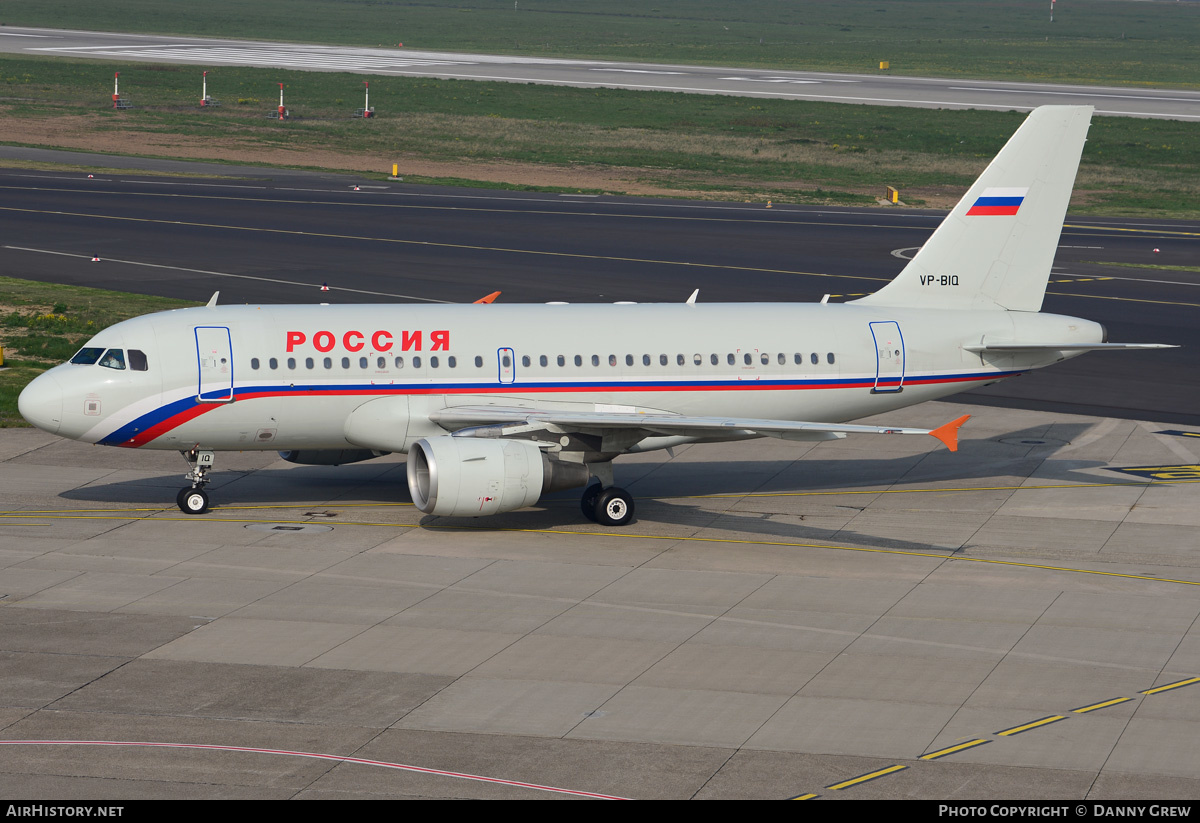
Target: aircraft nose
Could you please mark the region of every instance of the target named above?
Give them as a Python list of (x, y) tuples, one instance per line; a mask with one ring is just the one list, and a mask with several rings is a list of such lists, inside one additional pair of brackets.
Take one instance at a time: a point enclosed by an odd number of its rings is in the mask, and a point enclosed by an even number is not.
[(18, 400), (18, 408), (21, 415), (30, 423), (38, 428), (56, 435), (61, 427), (62, 418), (63, 398), (62, 387), (56, 378), (49, 374), (42, 374), (29, 383), (20, 394)]

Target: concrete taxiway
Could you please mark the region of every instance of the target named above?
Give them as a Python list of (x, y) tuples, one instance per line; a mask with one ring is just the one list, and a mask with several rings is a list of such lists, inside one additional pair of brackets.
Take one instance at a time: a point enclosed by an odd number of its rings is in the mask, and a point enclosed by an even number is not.
[[(172, 503), (186, 465), (177, 454), (93, 448), (31, 430), (0, 430), (0, 795), (32, 798), (632, 797), (637, 798), (1195, 798), (1200, 788), (1200, 567), (1195, 535), (1200, 519), (1200, 440), (1153, 423), (978, 407), (956, 455), (913, 437), (863, 437), (816, 445), (770, 441), (693, 447), (618, 460), (617, 481), (638, 495), (638, 519), (626, 529), (604, 530), (582, 520), (573, 494), (488, 521), (425, 518), (409, 504), (400, 456), (335, 468), (286, 465), (272, 453), (220, 454), (210, 515), (184, 517)], [(963, 406), (933, 403), (887, 415), (888, 425), (925, 425), (960, 415)]]
[(1097, 114), (1200, 121), (1200, 93), (1194, 90), (1096, 86), (897, 76), (880, 72), (860, 74), (641, 63), (444, 52), (395, 47), (363, 48), (158, 35), (6, 27), (0, 31), (0, 53), (200, 66), (255, 66), (314, 71), (352, 72), (374, 76), (409, 76), (675, 92), (910, 107), (1025, 111), (1044, 104), (1093, 105)]

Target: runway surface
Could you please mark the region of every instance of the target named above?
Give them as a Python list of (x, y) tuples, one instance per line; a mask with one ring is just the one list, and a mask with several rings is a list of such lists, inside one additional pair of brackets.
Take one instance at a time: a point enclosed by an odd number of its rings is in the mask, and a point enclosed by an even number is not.
[(316, 71), (337, 71), (376, 75), (413, 76), (730, 95), (848, 103), (958, 109), (1027, 110), (1044, 104), (1094, 105), (1097, 114), (1200, 121), (1200, 91), (967, 80), (895, 76), (886, 74), (848, 74), (555, 59), (515, 56), (450, 53), (397, 48), (359, 48), (148, 35), (7, 27), (0, 31), (0, 52), (124, 61), (187, 64), (203, 67), (226, 65), (272, 67)]
[[(627, 198), (476, 191), (232, 167), (239, 180), (179, 180), (12, 170), (0, 173), (0, 211), (7, 231), (0, 249), (0, 271), (10, 276), (204, 300), (220, 289), (222, 302), (468, 302), (499, 289), (505, 302), (681, 302), (697, 287), (703, 302), (736, 301), (842, 301), (873, 291), (896, 274), (942, 218), (932, 212), (642, 200)], [(1187, 424), (1200, 424), (1200, 381), (1184, 378), (1200, 367), (1200, 274), (1135, 266), (1195, 266), (1200, 230), (1183, 222), (1107, 219), (1068, 219), (1043, 310), (1101, 321), (1113, 341), (1179, 343), (1181, 349), (1093, 354), (967, 395), (974, 401)], [(192, 164), (152, 161), (157, 167), (190, 168)], [(211, 174), (215, 163), (195, 166)]]

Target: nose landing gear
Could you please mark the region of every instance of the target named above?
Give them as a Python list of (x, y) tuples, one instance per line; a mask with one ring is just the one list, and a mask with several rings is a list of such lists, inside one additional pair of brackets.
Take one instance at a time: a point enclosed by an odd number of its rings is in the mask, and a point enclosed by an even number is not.
[(210, 481), (207, 475), (212, 470), (215, 460), (215, 451), (200, 450), (197, 446), (186, 452), (181, 452), (191, 467), (185, 478), (192, 481), (192, 486), (180, 490), (176, 499), (177, 504), (181, 511), (187, 514), (197, 515), (206, 513), (209, 509), (209, 498), (203, 487)]

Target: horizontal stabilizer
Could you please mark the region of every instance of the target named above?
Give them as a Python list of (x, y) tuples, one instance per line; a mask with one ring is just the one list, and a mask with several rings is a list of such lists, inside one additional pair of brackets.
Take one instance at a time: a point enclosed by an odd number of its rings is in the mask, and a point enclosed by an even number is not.
[(1174, 348), (1180, 346), (1169, 344), (1143, 343), (983, 343), (979, 344), (964, 345), (964, 350), (979, 353), (989, 352), (996, 353), (1010, 353), (1052, 351), (1069, 351), (1078, 352)]

